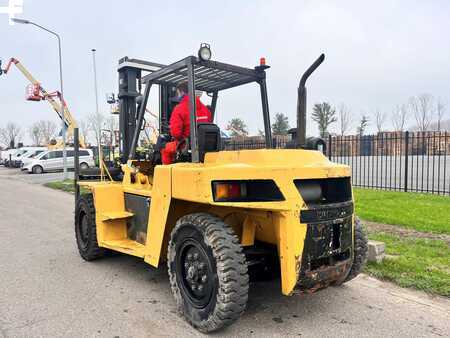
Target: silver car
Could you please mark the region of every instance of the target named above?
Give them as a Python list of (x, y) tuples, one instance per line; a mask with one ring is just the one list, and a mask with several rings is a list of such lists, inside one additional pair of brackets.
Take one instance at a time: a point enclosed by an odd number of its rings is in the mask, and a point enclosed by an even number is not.
[[(57, 171), (63, 170), (63, 150), (49, 150), (40, 154), (34, 158), (31, 162), (24, 165), (23, 170), (27, 170), (29, 173), (40, 174), (44, 172)], [(95, 165), (93, 153), (91, 149), (79, 149), (79, 157), (80, 169), (86, 169), (90, 167), (94, 167)], [(67, 166), (70, 170), (74, 168), (74, 149), (67, 149)]]

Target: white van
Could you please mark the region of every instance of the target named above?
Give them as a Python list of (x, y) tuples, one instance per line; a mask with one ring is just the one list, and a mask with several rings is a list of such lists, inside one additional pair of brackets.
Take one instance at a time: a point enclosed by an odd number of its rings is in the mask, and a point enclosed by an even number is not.
[[(43, 152), (35, 157), (32, 161), (22, 168), (30, 173), (40, 174), (44, 172), (54, 171), (58, 171), (63, 170), (63, 150), (49, 150)], [(86, 169), (90, 167), (94, 167), (95, 165), (93, 153), (91, 149), (79, 149), (79, 157), (80, 169)], [(67, 169), (74, 169), (74, 150), (75, 149), (71, 148), (66, 149), (67, 153)]]
[(46, 147), (36, 147), (36, 148), (29, 150), (21, 156), (21, 159), (16, 163), (16, 167), (20, 167), (24, 171), (23, 167), (27, 165), (31, 162), (40, 154), (48, 150)]
[(21, 166), (22, 160), (29, 157), (37, 152), (42, 152), (48, 149), (44, 147), (22, 147), (21, 149), (20, 147), (20, 152), (18, 152), (13, 156), (11, 158), (11, 163), (8, 165), (11, 167), (20, 168)]
[(17, 166), (23, 155), (24, 155), (29, 151), (40, 147), (22, 147), (17, 149), (11, 154), (10, 162), (8, 158), (8, 166), (11, 167), (17, 167)]

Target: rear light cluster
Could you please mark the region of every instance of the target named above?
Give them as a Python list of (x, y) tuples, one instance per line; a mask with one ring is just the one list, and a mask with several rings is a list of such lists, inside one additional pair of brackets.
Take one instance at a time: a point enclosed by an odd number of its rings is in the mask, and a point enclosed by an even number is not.
[(213, 181), (212, 183), (213, 197), (215, 202), (255, 202), (278, 201), (285, 200), (279, 189), (273, 180), (229, 180), (227, 181)]
[(245, 198), (247, 194), (246, 184), (237, 182), (230, 183), (222, 182), (217, 182), (212, 186), (214, 186), (215, 198), (216, 201), (220, 201), (235, 200)]

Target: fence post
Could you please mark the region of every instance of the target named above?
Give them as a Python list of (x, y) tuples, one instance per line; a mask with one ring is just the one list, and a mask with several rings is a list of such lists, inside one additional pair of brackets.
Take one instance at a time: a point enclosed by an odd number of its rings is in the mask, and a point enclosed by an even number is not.
[(331, 133), (328, 137), (328, 154), (329, 160), (331, 160), (332, 154), (331, 148), (332, 142), (332, 138)]
[(408, 151), (409, 145), (409, 131), (406, 131), (405, 134), (405, 164), (404, 183), (404, 191), (407, 192), (408, 180), (408, 165), (409, 149)]

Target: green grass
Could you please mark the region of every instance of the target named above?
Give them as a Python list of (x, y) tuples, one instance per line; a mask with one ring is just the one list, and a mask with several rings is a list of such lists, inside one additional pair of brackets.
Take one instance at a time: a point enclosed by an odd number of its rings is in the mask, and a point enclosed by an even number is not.
[(386, 224), (399, 225), (419, 231), (424, 232), (430, 232), (446, 234), (450, 234), (450, 197), (427, 194), (398, 192), (364, 189), (354, 189), (356, 213), (361, 219)]
[(70, 179), (66, 180), (49, 182), (44, 184), (44, 185), (53, 189), (61, 190), (67, 192), (75, 192), (74, 183), (74, 181)]
[(375, 277), (392, 281), (403, 287), (409, 287), (444, 296), (450, 297), (450, 248), (444, 241), (438, 240), (406, 238), (401, 238), (397, 236), (383, 233), (370, 234), (370, 239), (381, 241), (386, 243), (386, 253), (396, 258), (387, 257), (381, 264), (373, 263), (368, 263), (366, 270), (369, 274)]
[[(69, 179), (68, 180), (58, 181), (49, 182), (44, 184), (46, 186), (53, 189), (60, 190), (67, 192), (73, 193), (75, 192), (74, 181), (75, 180)], [(89, 191), (84, 187), (80, 187), (80, 192), (81, 194), (86, 193)]]

